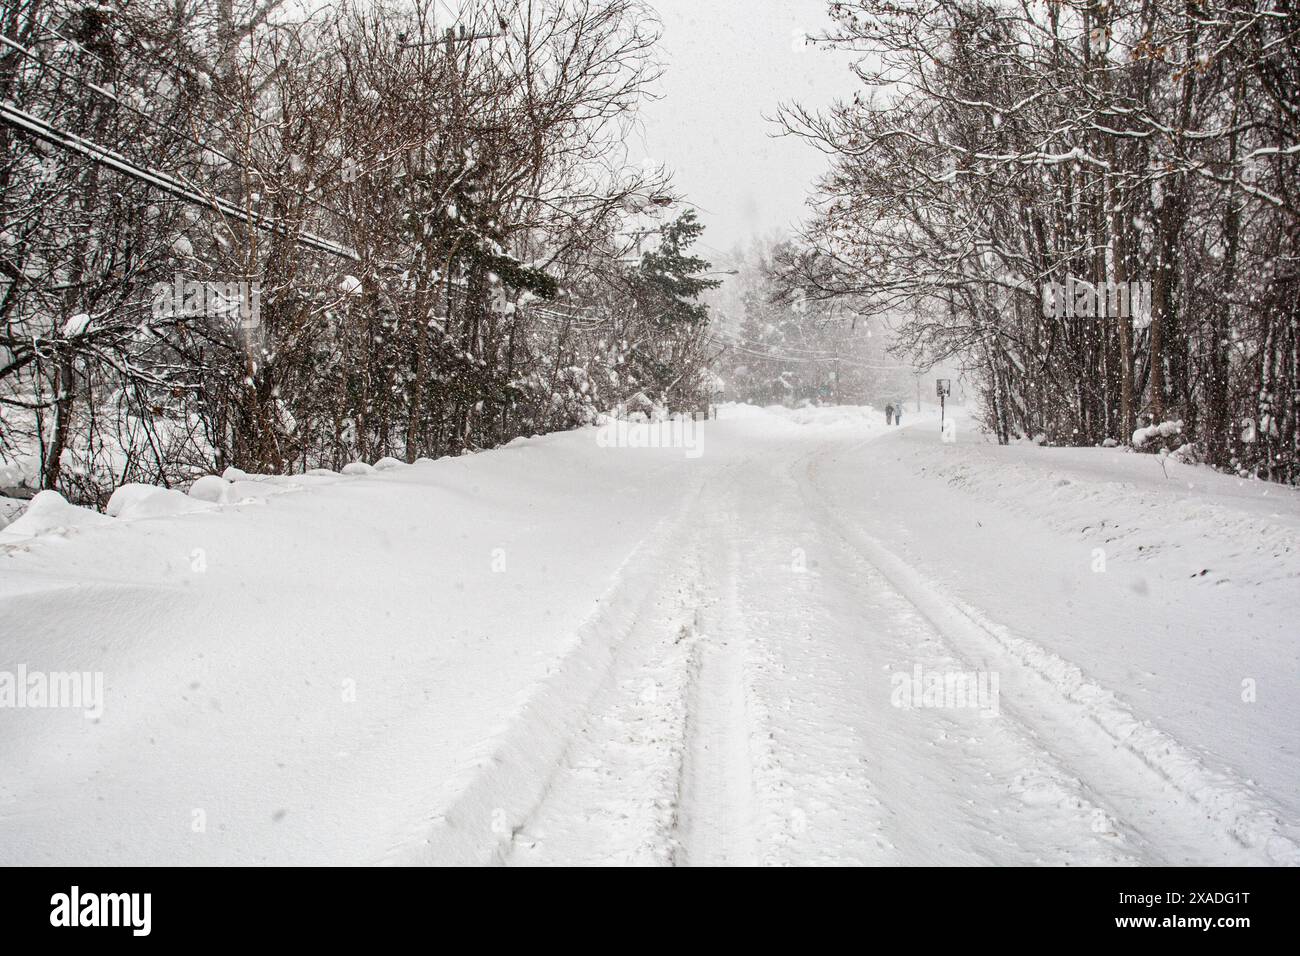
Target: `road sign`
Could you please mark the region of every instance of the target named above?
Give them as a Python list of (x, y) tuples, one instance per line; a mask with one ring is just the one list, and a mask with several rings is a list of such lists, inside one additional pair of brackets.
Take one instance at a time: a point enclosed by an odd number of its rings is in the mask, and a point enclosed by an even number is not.
[(945, 426), (945, 398), (951, 394), (951, 379), (940, 378), (936, 380), (936, 392), (941, 404), (941, 434), (946, 435)]

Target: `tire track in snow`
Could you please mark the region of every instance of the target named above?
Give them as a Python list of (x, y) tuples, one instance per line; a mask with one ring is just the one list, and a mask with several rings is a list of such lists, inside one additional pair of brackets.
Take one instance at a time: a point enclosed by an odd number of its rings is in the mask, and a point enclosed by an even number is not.
[[(820, 456), (845, 445), (814, 448), (805, 442), (765, 448), (763, 458), (729, 463), (682, 512), (677, 530), (656, 547), (639, 551), (627, 575), (649, 584), (636, 612), (621, 618), (606, 675), (531, 810), (518, 817), (499, 857), (508, 863), (673, 863), (690, 865), (832, 861), (876, 863), (957, 862), (1098, 863), (1241, 859), (1207, 853), (1207, 828), (1151, 789), (1152, 781), (1112, 753), (1081, 759), (1099, 741), (1079, 734), (1077, 715), (1047, 697), (1024, 698), (1021, 676), (1004, 684), (1002, 719), (988, 721), (969, 711), (898, 711), (889, 702), (887, 671), (908, 660), (942, 670), (980, 668), (1010, 676), (1017, 668), (955, 630), (938, 590), (898, 585), (899, 570), (867, 545), (824, 500), (814, 472)], [(821, 550), (823, 565), (795, 582), (761, 551), (800, 539)], [(1133, 817), (1144, 806), (1173, 817), (1157, 825)]]
[[(727, 793), (704, 784), (702, 768), (724, 751), (714, 742), (712, 755), (701, 764), (698, 736), (713, 740), (712, 689), (701, 686), (723, 672), (714, 657), (719, 648), (706, 625), (709, 606), (716, 602), (716, 566), (710, 558), (718, 539), (707, 517), (716, 507), (714, 496), (749, 459), (741, 459), (717, 470), (690, 502), (666, 543), (639, 555), (634, 574), (654, 581), (635, 616), (629, 620), (601, 689), (594, 695), (577, 730), (571, 735), (538, 803), (516, 827), (499, 861), (512, 865), (623, 863), (673, 865), (698, 859), (701, 850), (690, 851), (719, 825), (730, 826), (733, 813), (713, 814), (703, 823), (697, 809)], [(734, 835), (743, 847), (747, 832), (743, 827)]]
[(555, 666), (547, 678), (532, 689), (515, 714), (454, 779), (443, 782), (428, 818), (408, 831), (396, 835), (383, 863), (399, 865), (456, 865), (506, 862), (516, 837), (536, 817), (593, 706), (611, 678), (628, 642), (635, 642), (641, 622), (647, 618), (662, 589), (657, 569), (667, 565), (704, 485), (692, 489), (673, 513), (660, 520), (625, 558), (591, 614), (576, 631), (573, 647)]
[(620, 645), (607, 678), (566, 747), (537, 806), (516, 829), (500, 861), (508, 865), (673, 865), (679, 848), (676, 837), (686, 743), (686, 711), (699, 665), (694, 584), (688, 580), (689, 568), (681, 568), (659, 578)]
[[(891, 674), (915, 662), (929, 669), (954, 670), (957, 664), (922, 617), (810, 510), (796, 473), (810, 455), (807, 441), (772, 456), (771, 470), (739, 493), (738, 512), (746, 515), (748, 571), (736, 576), (754, 645), (750, 660), (755, 672), (750, 700), (762, 717), (761, 754), (755, 759), (763, 862), (777, 864), (1123, 863), (1134, 860), (1121, 836), (1092, 830), (1096, 807), (1043, 754), (996, 722), (971, 709), (899, 709), (891, 699)], [(790, 564), (791, 548), (797, 545), (798, 567)]]
[[(1129, 859), (1119, 838), (1095, 834), (1084, 823), (1093, 808), (1022, 741), (1007, 742), (975, 714), (934, 712), (903, 714), (892, 708), (881, 662), (921, 653), (915, 644), (930, 629), (899, 594), (880, 595), (882, 579), (858, 572), (859, 554), (832, 561), (834, 539), (805, 542), (823, 554), (822, 567), (797, 576), (773, 554), (808, 530), (810, 519), (791, 470), (807, 451), (806, 443), (775, 447), (717, 494), (701, 495), (687, 521), (694, 533), (680, 537), (655, 595), (622, 644), (610, 678), (578, 731), (539, 808), (515, 834), (510, 863), (638, 863), (694, 865), (826, 862), (1115, 862)], [(1023, 770), (1034, 799), (1020, 810), (1004, 813), (1007, 777)], [(953, 660), (940, 649), (923, 654), (928, 665), (943, 666)], [(1065, 816), (1043, 800), (1067, 802), (1074, 814)], [(646, 685), (659, 692), (646, 702)]]
[[(1126, 859), (1116, 843), (1076, 825), (1090, 808), (1062, 788), (1049, 767), (1030, 780), (1035, 796), (1070, 801), (1076, 818), (1062, 821), (1053, 807), (1029, 806), (1015, 819), (997, 818), (1005, 788), (984, 778), (992, 746), (995, 769), (1006, 773), (1043, 764), (1023, 747), (968, 745), (972, 728), (983, 736), (987, 729), (976, 715), (929, 712), (902, 719), (890, 706), (879, 662), (914, 653), (918, 633), (928, 628), (899, 594), (881, 602), (879, 575), (864, 580), (851, 563), (828, 558), (819, 571), (796, 576), (772, 555), (809, 528), (808, 506), (790, 472), (807, 453), (806, 443), (765, 448), (765, 458), (729, 468), (683, 519), (691, 531), (640, 557), (658, 567), (659, 582), (623, 638), (609, 675), (533, 813), (515, 830), (506, 863), (635, 863), (695, 865), (820, 862), (892, 863), (926, 861), (1113, 861)], [(889, 778), (883, 790), (870, 780), (872, 772)], [(809, 546), (834, 546), (824, 535)], [(952, 661), (937, 651), (926, 662)]]
[(931, 623), (957, 657), (1001, 674), (1003, 709), (1041, 749), (1083, 779), (1091, 796), (1107, 805), (1110, 818), (1118, 820), (1143, 847), (1147, 862), (1173, 864), (1300, 864), (1300, 848), (1285, 831), (1279, 814), (1258, 794), (1225, 775), (1210, 770), (1182, 744), (1132, 714), (1114, 693), (1090, 681), (1076, 666), (943, 593), (942, 589), (847, 518), (845, 509), (835, 508), (816, 479), (819, 456), (813, 456), (803, 468), (805, 500), (824, 528), (838, 536)]
[[(745, 677), (749, 642), (738, 613), (735, 586), (740, 564), (733, 535), (728, 533), (730, 522), (719, 522), (717, 506), (711, 511), (705, 536), (712, 544), (703, 574), (710, 576), (711, 601), (700, 603), (697, 619), (698, 670), (691, 685), (685, 732), (687, 744), (683, 766), (678, 826), (679, 851), (674, 861), (679, 864), (706, 866), (734, 865), (753, 866), (759, 858), (755, 837), (754, 780), (751, 762), (751, 740), (754, 732)], [(712, 580), (721, 568), (725, 581)]]

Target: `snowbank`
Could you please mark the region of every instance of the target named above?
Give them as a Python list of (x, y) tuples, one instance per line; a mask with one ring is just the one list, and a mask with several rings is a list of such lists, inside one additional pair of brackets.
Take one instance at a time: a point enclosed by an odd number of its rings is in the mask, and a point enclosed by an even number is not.
[(136, 485), (117, 490), (108, 516), (72, 506), (50, 491), (37, 496), (25, 516), (0, 533), (0, 671), (73, 671), (103, 674), (104, 707), (97, 721), (72, 711), (0, 708), (0, 801), (22, 812), (0, 814), (0, 863), (343, 863), (488, 861), (502, 842), (493, 811), (527, 812), (563, 753), (565, 723), (581, 713), (612, 649), (606, 627), (636, 606), (619, 570), (649, 536), (681, 511), (677, 490), (705, 479), (682, 455), (642, 456), (599, 447), (585, 430), (515, 443), (492, 453), (399, 466), (278, 479), (237, 473), (203, 476), (186, 494)]

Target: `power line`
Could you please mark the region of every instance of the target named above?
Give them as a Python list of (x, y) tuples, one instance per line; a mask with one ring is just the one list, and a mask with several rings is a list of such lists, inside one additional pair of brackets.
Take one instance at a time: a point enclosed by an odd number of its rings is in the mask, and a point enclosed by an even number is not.
[(41, 66), (78, 83), (162, 129), (181, 137), (188, 142), (225, 160), (233, 165), (237, 165), (233, 159), (214, 147), (191, 136), (183, 130), (179, 130), (146, 113), (137, 107), (123, 100), (112, 92), (72, 72), (47, 61), (4, 35), (0, 34), (0, 41)]
[(783, 352), (790, 353), (801, 353), (812, 357), (835, 358), (844, 354), (840, 351), (828, 348), (805, 348), (789, 345), (774, 346), (757, 340), (749, 339), (735, 333), (721, 329), (714, 329), (711, 333), (719, 338), (739, 344), (762, 348), (776, 348)]
[(439, 0), (440, 5), (450, 14), (454, 23), (458, 23), (461, 17), (461, 13), (453, 10), (447, 2), (447, 0)]
[[(44, 59), (31, 50), (23, 47), (10, 39), (0, 34), (0, 40), (40, 65), (72, 80), (139, 116), (159, 129), (167, 131), (245, 171), (250, 170), (233, 158), (210, 144), (202, 141), (166, 123), (123, 100), (112, 92), (70, 71), (64, 69)], [(46, 28), (51, 35), (88, 55), (105, 62), (101, 56), (78, 42), (65, 37), (51, 28)], [(335, 211), (314, 197), (296, 190), (286, 191), (332, 215)], [(151, 50), (150, 53), (155, 62), (181, 73), (185, 72), (178, 64)], [(206, 117), (196, 117), (209, 132), (219, 137), (223, 134)]]
[(771, 361), (811, 364), (837, 363), (853, 367), (878, 371), (913, 370), (913, 366), (895, 365), (891, 366), (877, 365), (832, 353), (828, 353), (818, 356), (793, 354), (779, 351), (763, 352), (751, 347), (747, 344), (729, 339), (715, 332), (711, 336), (714, 341), (742, 354)]
[(70, 152), (78, 153), (99, 164), (194, 205), (212, 209), (269, 232), (290, 236), (298, 243), (350, 261), (360, 261), (357, 253), (349, 248), (303, 230), (292, 230), (283, 223), (257, 213), (246, 212), (224, 198), (204, 195), (165, 173), (139, 166), (115, 152), (74, 134), (59, 130), (8, 102), (0, 102), (0, 121)]

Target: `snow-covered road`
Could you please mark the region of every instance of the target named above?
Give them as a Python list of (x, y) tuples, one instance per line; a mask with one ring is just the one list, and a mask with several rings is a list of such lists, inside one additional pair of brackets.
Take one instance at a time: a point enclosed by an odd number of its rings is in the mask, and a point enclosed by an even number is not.
[(890, 430), (868, 409), (763, 410), (730, 405), (690, 449), (610, 447), (596, 429), (518, 442), (495, 452), (360, 475), (241, 481), (217, 489), (227, 503), (192, 512), (179, 497), (147, 496), (110, 521), (45, 507), (0, 534), (0, 670), (103, 672), (103, 715), (93, 720), (72, 709), (0, 708), (0, 862), (575, 863), (735, 864), (1300, 863), (1300, 649), (1293, 624), (1300, 567), (1300, 498), (1294, 491), (1117, 451), (991, 446), (959, 417), (958, 442), (945, 445), (928, 414)]

